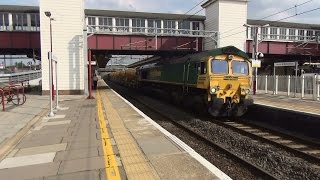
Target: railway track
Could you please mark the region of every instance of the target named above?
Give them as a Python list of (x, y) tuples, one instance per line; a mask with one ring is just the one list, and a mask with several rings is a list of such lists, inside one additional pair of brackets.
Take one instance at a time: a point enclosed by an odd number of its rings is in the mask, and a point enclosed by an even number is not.
[(253, 171), (257, 174), (259, 174), (260, 177), (264, 179), (277, 179), (277, 177), (268, 172), (256, 165), (248, 161), (229, 150), (225, 147), (224, 146), (217, 143), (204, 136), (199, 133), (196, 132), (189, 127), (182, 124), (178, 122), (173, 118), (165, 114), (156, 108), (154, 108), (134, 96), (131, 96), (130, 98), (146, 107), (150, 110), (162, 117), (176, 126), (186, 132), (191, 136), (196, 138), (200, 141), (214, 148), (227, 155), (228, 157), (233, 159), (241, 164), (242, 164), (249, 169)]
[(214, 119), (214, 123), (218, 124), (227, 128), (232, 129), (243, 135), (277, 146), (295, 154), (296, 156), (307, 160), (312, 163), (316, 164), (320, 166), (320, 148), (318, 144), (310, 142), (297, 137), (288, 135), (283, 133), (268, 129), (246, 122), (242, 120), (236, 121), (231, 120), (227, 121), (215, 121)]
[[(320, 167), (320, 151), (319, 144), (312, 143), (296, 137), (292, 136), (273, 130), (259, 126), (243, 120), (227, 120), (229, 121), (214, 120), (208, 117), (201, 117), (200, 119), (204, 121), (208, 121), (212, 123), (247, 137), (254, 140), (258, 141), (262, 144), (269, 144), (279, 148), (294, 155), (293, 157), (298, 157), (316, 165), (316, 167)], [(153, 107), (137, 98), (134, 95), (129, 97), (133, 99), (133, 100), (143, 105), (166, 119), (176, 126), (183, 130), (192, 136), (196, 137), (200, 141), (204, 143), (209, 145), (214, 148), (218, 149), (229, 157), (258, 173), (262, 178), (267, 179), (273, 179), (282, 178), (277, 176), (278, 174), (266, 169), (253, 161), (253, 162), (245, 157), (241, 157), (241, 154), (238, 153), (227, 147), (230, 145), (217, 142), (215, 142), (205, 135), (205, 133), (200, 133), (196, 132), (192, 126), (183, 124), (177, 121), (174, 116), (171, 116), (165, 113), (161, 109)]]

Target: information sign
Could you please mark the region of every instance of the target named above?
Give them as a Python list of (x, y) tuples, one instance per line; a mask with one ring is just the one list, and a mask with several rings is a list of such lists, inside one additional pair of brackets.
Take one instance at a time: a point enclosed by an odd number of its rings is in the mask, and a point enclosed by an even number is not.
[(292, 66), (296, 66), (296, 62), (278, 62), (273, 64), (275, 65), (273, 66), (278, 67)]

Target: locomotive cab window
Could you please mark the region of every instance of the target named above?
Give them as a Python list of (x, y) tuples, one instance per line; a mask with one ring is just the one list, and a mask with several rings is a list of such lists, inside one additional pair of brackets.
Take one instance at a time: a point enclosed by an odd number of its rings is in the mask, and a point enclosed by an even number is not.
[(213, 60), (212, 63), (212, 73), (215, 74), (228, 74), (228, 62), (224, 60)]
[(247, 75), (249, 74), (249, 70), (248, 63), (244, 61), (232, 61), (232, 73), (235, 75)]
[(207, 63), (205, 62), (201, 62), (198, 67), (198, 73), (201, 74), (206, 74), (207, 72)]

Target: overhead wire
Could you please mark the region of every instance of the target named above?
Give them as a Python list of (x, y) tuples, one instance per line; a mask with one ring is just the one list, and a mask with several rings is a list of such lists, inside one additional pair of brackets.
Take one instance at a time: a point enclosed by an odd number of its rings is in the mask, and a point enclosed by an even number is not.
[[(317, 8), (316, 8), (306, 11), (299, 13), (295, 13), (297, 14), (293, 15), (283, 18), (280, 19), (275, 21), (270, 21), (270, 23), (273, 23), (288, 19), (294, 17), (308, 13), (318, 10), (320, 10), (320, 7), (319, 7)], [(241, 33), (246, 31), (248, 30), (243, 30), (241, 31), (240, 31), (236, 33), (234, 33), (230, 35), (217, 39), (220, 40), (224, 38), (230, 37)], [(210, 43), (216, 40), (211, 40), (203, 43), (205, 44)]]
[[(282, 13), (296, 8), (309, 3), (313, 1), (314, 0), (309, 0), (307, 1), (306, 1), (302, 3), (298, 4), (286, 9), (280, 11), (264, 17), (259, 19), (256, 20), (263, 20), (274, 16)], [(231, 29), (225, 31), (220, 33), (220, 34), (224, 34), (228, 32), (230, 32), (237, 29), (241, 28), (244, 26), (239, 26), (239, 27)]]

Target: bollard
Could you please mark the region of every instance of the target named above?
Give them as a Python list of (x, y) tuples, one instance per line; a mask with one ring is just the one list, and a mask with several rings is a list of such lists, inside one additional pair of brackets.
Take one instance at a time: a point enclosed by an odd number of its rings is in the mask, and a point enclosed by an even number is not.
[(265, 92), (267, 95), (268, 91), (268, 75), (266, 75), (265, 78)]
[(276, 83), (275, 92), (276, 96), (278, 93), (278, 76), (277, 74), (276, 79), (275, 85)]
[(290, 85), (291, 81), (291, 76), (289, 74), (288, 79), (288, 89), (287, 96), (291, 96), (290, 95), (291, 83)]
[(301, 98), (304, 98), (304, 87), (305, 89), (304, 84), (304, 79), (305, 81), (304, 76), (301, 76), (301, 87), (302, 85), (301, 90)]

